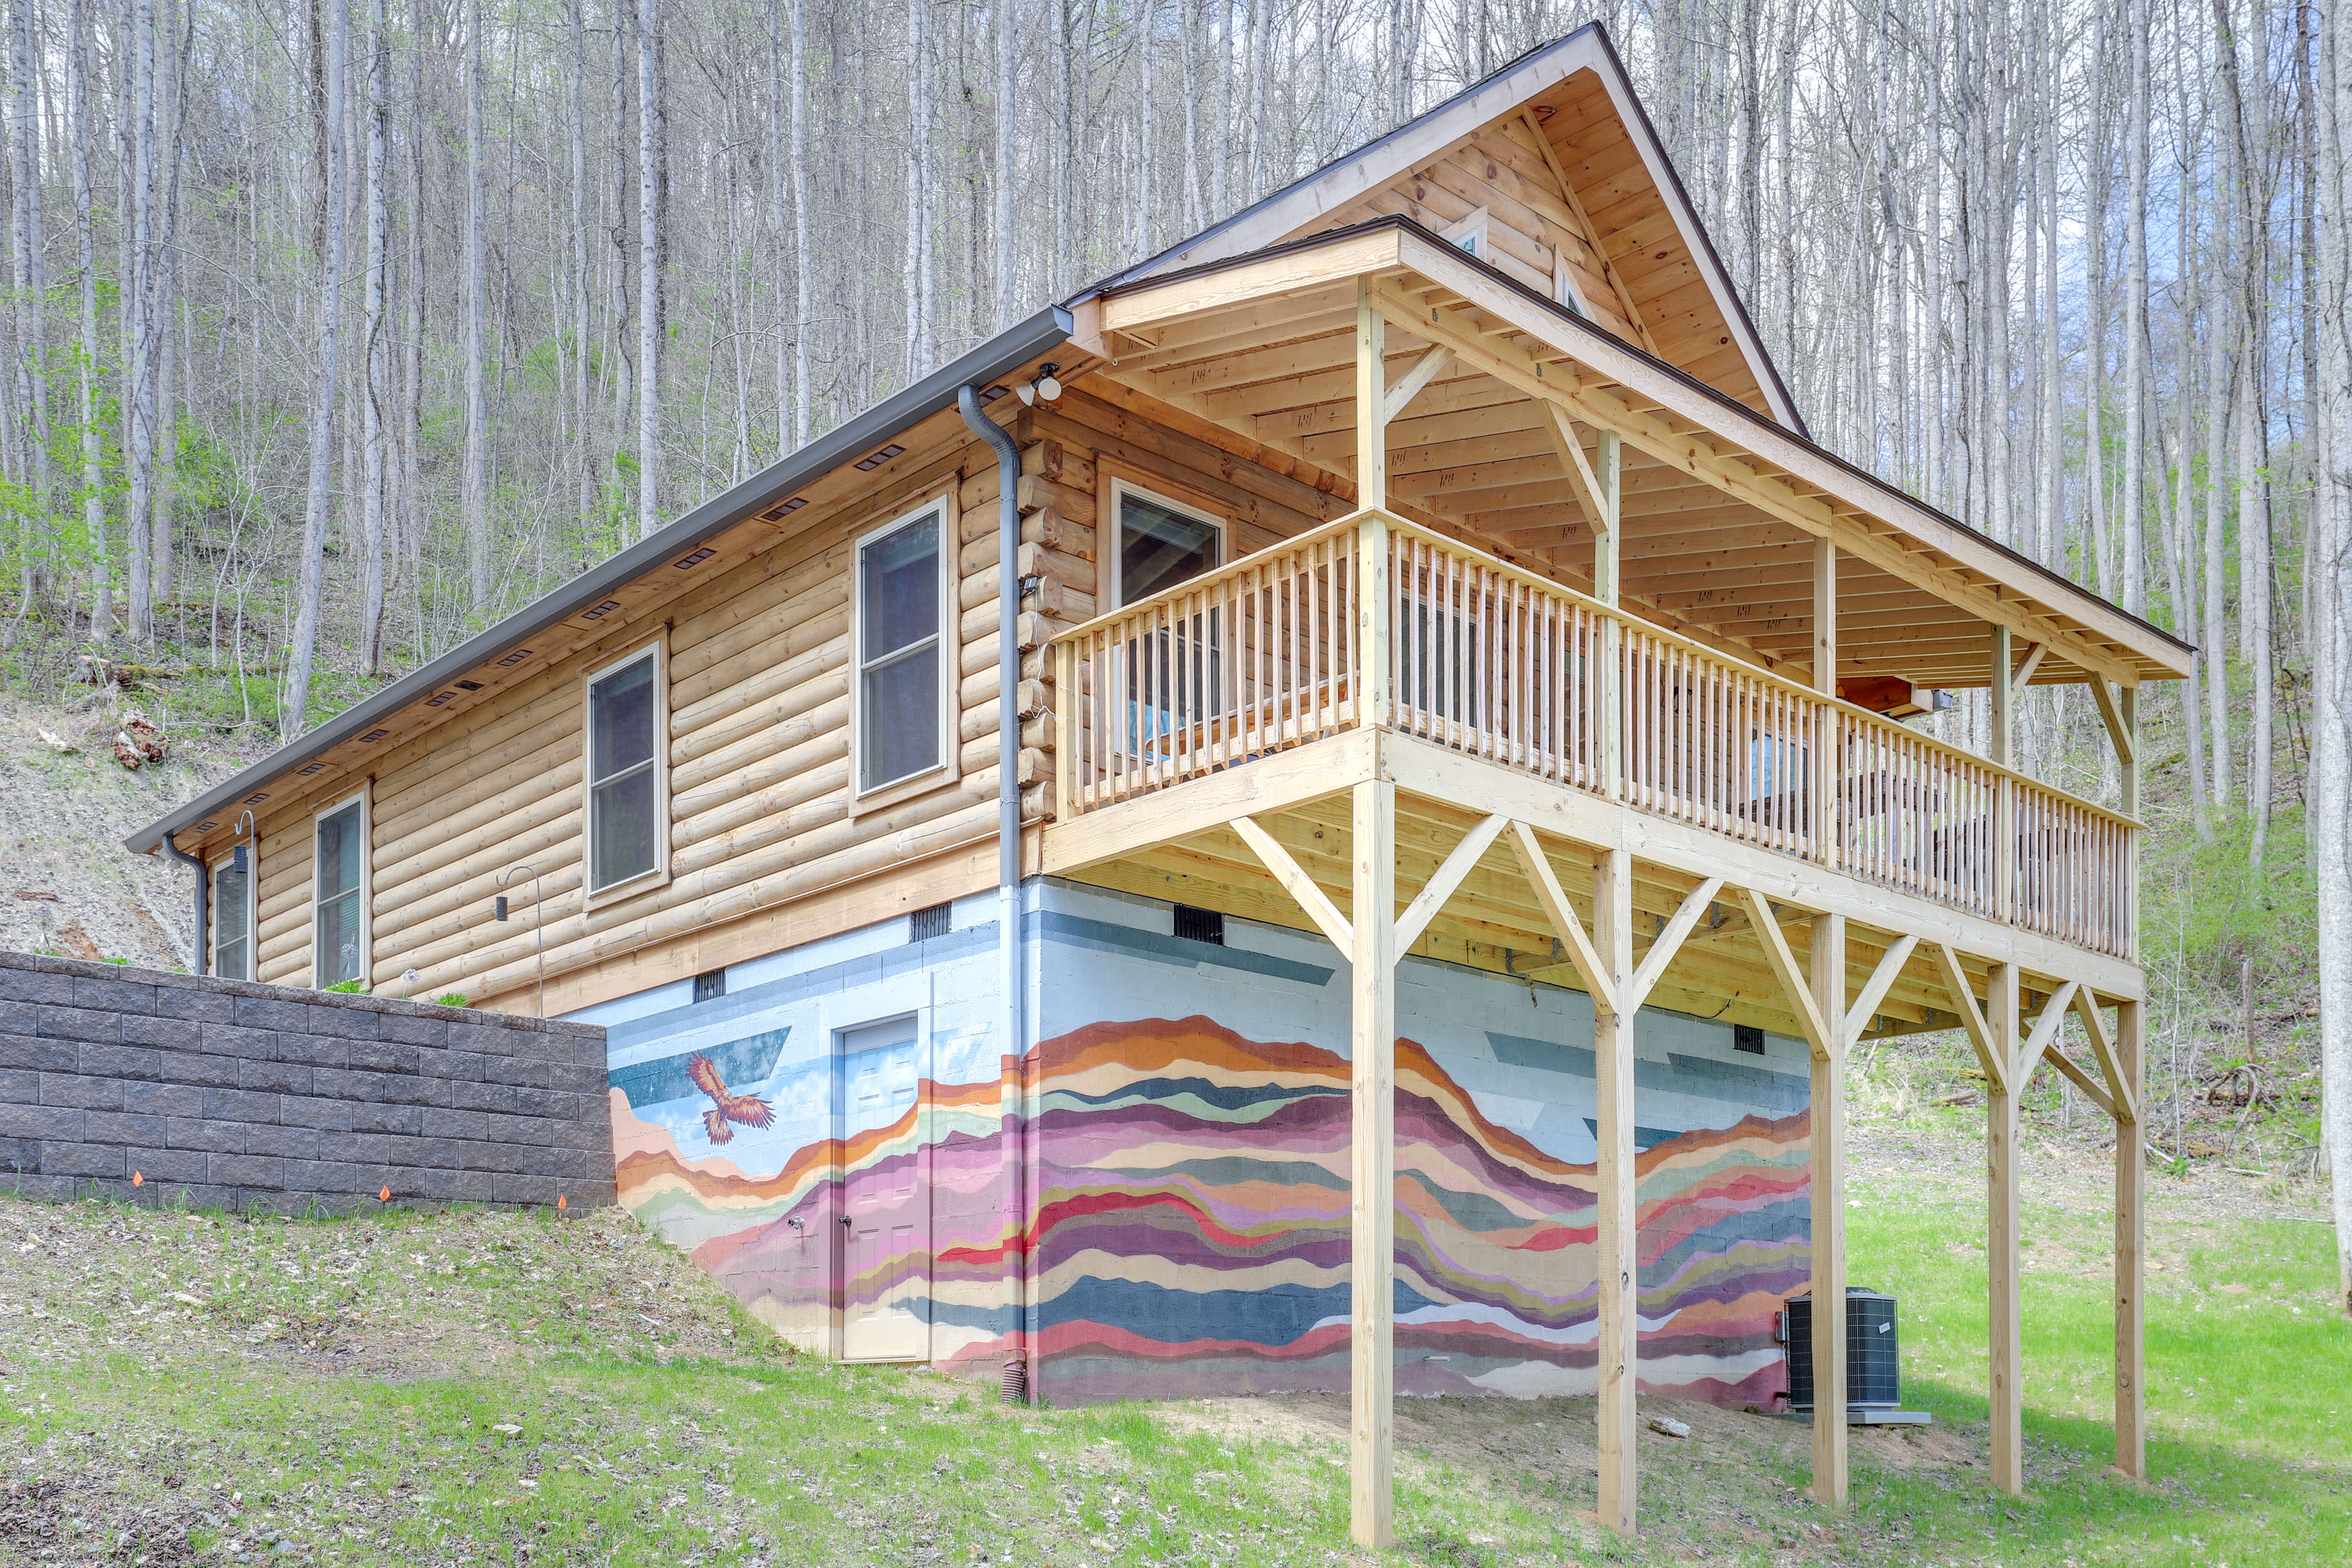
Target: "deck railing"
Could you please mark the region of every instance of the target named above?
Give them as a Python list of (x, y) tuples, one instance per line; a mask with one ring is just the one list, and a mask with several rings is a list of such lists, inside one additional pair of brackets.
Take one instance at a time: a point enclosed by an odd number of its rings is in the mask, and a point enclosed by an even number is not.
[[(1063, 819), (1370, 721), (1756, 847), (1815, 861), (1903, 892), (2114, 955), (2131, 956), (2132, 821), (1649, 623), (1471, 547), (1381, 514), (1363, 513), (1301, 535), (1067, 632), (1055, 641), (1058, 805)], [(1362, 648), (1384, 643), (1386, 669), (1369, 686), (1362, 678)], [(1381, 626), (1362, 600), (1361, 584), (1384, 578)]]

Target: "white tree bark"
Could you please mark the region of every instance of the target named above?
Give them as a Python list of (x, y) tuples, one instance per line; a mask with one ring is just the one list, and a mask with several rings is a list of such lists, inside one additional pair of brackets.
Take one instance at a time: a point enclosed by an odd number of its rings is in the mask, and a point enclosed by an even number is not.
[(306, 730), (308, 701), (320, 616), (322, 560), (328, 529), (338, 372), (339, 305), (342, 286), (345, 194), (343, 112), (347, 25), (346, 0), (329, 0), (326, 74), (328, 105), (323, 244), (320, 259), (320, 290), (315, 339), (316, 375), (310, 422), (309, 468), (296, 613), (280, 704), (279, 731), (289, 739)]
[(2341, 1306), (2352, 1315), (2352, 182), (2346, 161), (2352, 153), (2352, 33), (2335, 6), (2321, 6), (2316, 68), (2320, 142), (2318, 209), (2321, 441), (2313, 568), (2321, 584), (2315, 597), (2323, 626), (2313, 661), (2317, 679), (2313, 778), (2324, 1135), (2331, 1178)]
[(483, 43), (484, 20), (482, 0), (469, 0), (466, 13), (465, 101), (466, 129), (464, 251), (463, 476), (462, 510), (468, 568), (469, 604), (478, 613), (489, 607), (494, 589), (493, 546), (488, 497), (485, 322), (488, 312), (487, 242), (484, 177)]
[(79, 349), (77, 377), (80, 458), (80, 500), (90, 560), (92, 588), (92, 637), (105, 638), (113, 631), (114, 560), (108, 542), (101, 437), (97, 406), (100, 342), (90, 139), (92, 132), (89, 82), (89, 0), (73, 0), (68, 48), (69, 112), (72, 123), (75, 226), (78, 250)]
[(2150, 95), (2149, 0), (2135, 0), (2126, 29), (2130, 58), (2130, 105), (2128, 110), (2126, 170), (2129, 214), (2126, 226), (2126, 336), (2124, 469), (2119, 523), (2120, 601), (2124, 608), (2137, 615), (2144, 609), (2144, 489), (2146, 456), (2147, 243)]
[(662, 0), (640, 0), (638, 35), (639, 174), (638, 218), (639, 345), (638, 359), (638, 528), (641, 538), (652, 535), (660, 526), (662, 295), (662, 189), (665, 153), (661, 58)]
[(364, 196), (365, 231), (361, 409), (362, 455), (361, 555), (362, 581), (359, 654), (367, 674), (378, 674), (382, 667), (386, 572), (384, 534), (387, 430), (383, 324), (387, 290), (388, 197), (385, 184), (389, 135), (389, 48), (384, 0), (369, 0), (367, 94), (365, 107)]

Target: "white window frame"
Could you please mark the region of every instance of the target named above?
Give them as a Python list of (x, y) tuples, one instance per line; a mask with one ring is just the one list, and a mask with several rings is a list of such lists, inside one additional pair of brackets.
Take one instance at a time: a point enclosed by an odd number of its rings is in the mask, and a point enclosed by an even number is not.
[[(257, 980), (257, 934), (254, 929), (257, 914), (257, 885), (260, 874), (257, 837), (243, 845), (247, 854), (244, 901), (247, 955), (243, 980)], [(219, 975), (218, 953), (220, 931), (218, 879), (222, 869), (233, 866), (236, 844), (206, 867), (208, 898), (205, 964), (207, 973)]]
[[(854, 538), (851, 548), (851, 617), (850, 669), (851, 777), (853, 810), (872, 809), (950, 783), (959, 776), (958, 713), (960, 636), (958, 510), (951, 492), (939, 491)], [(929, 514), (937, 516), (939, 530), (938, 689), (939, 759), (932, 766), (867, 786), (863, 763), (869, 741), (866, 731), (864, 685), (866, 677), (864, 570), (867, 547)]]
[(1102, 609), (1125, 608), (1126, 599), (1123, 580), (1123, 502), (1130, 494), (1212, 527), (1216, 536), (1218, 560), (1207, 571), (1215, 572), (1233, 561), (1231, 519), (1121, 476), (1111, 477), (1108, 509), (1108, 534), (1101, 545), (1105, 555), (1108, 584), (1108, 599)]
[(1482, 205), (1444, 229), (1441, 237), (1474, 258), (1490, 265), (1488, 227), (1489, 208)]
[(1576, 287), (1570, 268), (1564, 252), (1555, 250), (1555, 300), (1580, 319), (1591, 322), (1593, 319), (1592, 313), (1580, 289)]
[[(668, 727), (667, 639), (659, 637), (583, 674), (581, 689), (582, 748), (582, 886), (586, 891), (586, 906), (591, 909), (669, 882), (671, 809), (668, 775)], [(603, 887), (591, 886), (594, 871), (595, 793), (593, 689), (598, 682), (647, 659), (653, 663), (653, 758), (656, 863), (652, 868)]]
[(338, 982), (325, 981), (320, 942), (323, 904), (320, 883), (322, 869), (318, 852), (318, 827), (323, 820), (356, 805), (361, 850), (357, 903), (360, 948), (363, 958), (360, 978), (364, 991), (373, 991), (373, 878), (372, 809), (369, 792), (364, 789), (341, 798), (311, 813), (309, 845), (311, 860), (311, 927), (310, 934), (311, 988), (322, 990)]

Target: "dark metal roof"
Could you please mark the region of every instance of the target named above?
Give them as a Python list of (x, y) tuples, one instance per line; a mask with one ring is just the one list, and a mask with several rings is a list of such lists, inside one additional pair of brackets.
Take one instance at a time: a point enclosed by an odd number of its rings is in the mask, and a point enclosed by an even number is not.
[(868, 410), (487, 628), (406, 677), (393, 682), (184, 805), (142, 826), (123, 841), (132, 852), (152, 853), (173, 833), (226, 809), (246, 795), (362, 732), (526, 639), (609, 596), (610, 593), (937, 412), (954, 405), (958, 386), (992, 382), (1066, 341), (1074, 321), (1067, 310), (1052, 305), (1003, 331)]

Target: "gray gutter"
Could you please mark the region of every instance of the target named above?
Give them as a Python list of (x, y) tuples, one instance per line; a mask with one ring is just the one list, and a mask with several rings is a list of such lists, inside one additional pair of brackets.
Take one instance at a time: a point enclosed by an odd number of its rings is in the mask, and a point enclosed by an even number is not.
[(1049, 306), (646, 538), (498, 622), (406, 677), (392, 683), (192, 801), (140, 828), (122, 841), (133, 853), (152, 854), (169, 835), (226, 809), (245, 795), (385, 720), (518, 644), (610, 596), (612, 590), (635, 580), (931, 415), (955, 406), (960, 386), (990, 383), (1066, 342), (1074, 321), (1067, 309)]

